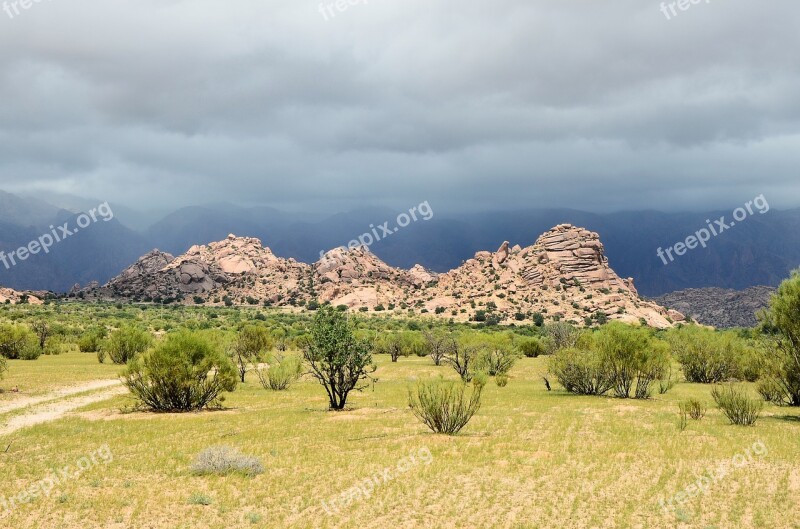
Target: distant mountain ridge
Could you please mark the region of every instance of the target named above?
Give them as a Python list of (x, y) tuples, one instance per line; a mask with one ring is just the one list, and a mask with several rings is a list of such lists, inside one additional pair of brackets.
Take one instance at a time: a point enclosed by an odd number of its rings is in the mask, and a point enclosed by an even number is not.
[[(482, 249), (495, 247), (503, 239), (524, 247), (534, 243), (537, 235), (561, 223), (583, 226), (601, 235), (612, 266), (621, 276), (636, 278), (638, 291), (650, 297), (688, 288), (712, 287), (741, 289), (758, 285), (777, 286), (800, 262), (800, 209), (770, 211), (763, 215), (757, 214), (709, 242), (708, 247), (690, 252), (665, 266), (655, 253), (659, 247), (667, 248), (705, 226), (705, 221), (731, 212), (671, 213), (649, 211), (602, 214), (565, 209), (448, 214), (437, 211), (437, 204), (431, 204), (435, 214), (429, 221), (417, 221), (370, 246), (370, 251), (392, 266), (408, 269), (417, 263), (438, 274), (453, 269)], [(19, 289), (67, 291), (76, 283), (106, 282), (152, 247), (176, 255), (182, 254), (194, 244), (206, 244), (223, 239), (230, 232), (261, 239), (278, 256), (311, 263), (319, 258), (319, 252), (343, 245), (385, 221), (395, 219), (399, 212), (388, 208), (371, 207), (330, 216), (291, 214), (265, 207), (244, 208), (228, 204), (208, 204), (179, 209), (151, 223), (149, 228), (137, 232), (117, 220), (95, 226), (47, 256), (39, 255), (13, 270), (0, 269), (0, 284)], [(0, 192), (0, 250), (8, 252), (27, 244), (54, 221), (76, 213), (75, 207), (94, 203), (56, 194), (51, 199), (72, 209), (68, 211), (40, 200)], [(135, 218), (138, 226), (145, 222), (135, 213), (127, 213), (123, 218)]]

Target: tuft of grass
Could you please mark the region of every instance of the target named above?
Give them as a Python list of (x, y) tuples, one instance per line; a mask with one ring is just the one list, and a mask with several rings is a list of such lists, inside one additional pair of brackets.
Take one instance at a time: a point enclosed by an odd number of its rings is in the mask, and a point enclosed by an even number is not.
[(249, 476), (253, 476), (264, 473), (264, 469), (263, 465), (259, 459), (251, 456), (247, 456), (241, 453), (237, 450), (227, 446), (210, 447), (197, 455), (191, 467), (191, 471), (198, 475), (208, 475), (212, 474), (221, 475), (228, 475), (234, 473), (240, 473)]
[(212, 504), (212, 499), (208, 496), (204, 494), (200, 493), (193, 493), (188, 499), (188, 503), (191, 505), (200, 505), (207, 506)]

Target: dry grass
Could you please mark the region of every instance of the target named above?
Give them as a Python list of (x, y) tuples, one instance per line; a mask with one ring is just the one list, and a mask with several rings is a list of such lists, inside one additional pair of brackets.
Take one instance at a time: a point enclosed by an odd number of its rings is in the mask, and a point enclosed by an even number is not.
[[(88, 420), (78, 415), (21, 431), (0, 440), (0, 452), (13, 440), (9, 453), (0, 455), (3, 478), (0, 495), (12, 495), (46, 476), (51, 468), (70, 464), (106, 442), (114, 454), (113, 462), (93, 468), (45, 498), (40, 498), (9, 513), (0, 511), (0, 526), (18, 529), (63, 528), (320, 528), (345, 527), (372, 528), (554, 527), (581, 528), (798, 527), (800, 474), (797, 468), (800, 421), (785, 417), (791, 410), (768, 406), (755, 428), (734, 428), (716, 408), (681, 433), (675, 427), (676, 402), (693, 397), (711, 404), (710, 387), (680, 383), (671, 393), (647, 401), (622, 403), (610, 398), (572, 396), (557, 390), (547, 393), (540, 379), (547, 359), (524, 359), (512, 370), (508, 387), (485, 386), (482, 408), (458, 437), (431, 434), (405, 406), (410, 379), (442, 374), (454, 379), (454, 372), (446, 367), (435, 368), (427, 359), (407, 358), (394, 365), (382, 356), (375, 388), (352, 397), (352, 411), (329, 413), (324, 392), (314, 381), (302, 380), (286, 392), (266, 391), (253, 379), (227, 398), (230, 411), (157, 415), (116, 413), (128, 402), (123, 396), (87, 407), (83, 414), (104, 420)], [(733, 472), (705, 495), (688, 500), (679, 513), (664, 513), (657, 503), (695, 481), (697, 475), (744, 451), (760, 439), (770, 453)], [(207, 447), (225, 444), (262, 460), (266, 473), (256, 476), (196, 476), (189, 470), (194, 456)], [(379, 473), (426, 446), (434, 457), (430, 465), (420, 465), (375, 488), (369, 495), (330, 517), (319, 502)], [(68, 384), (82, 360), (72, 353), (64, 357), (39, 359), (37, 366)], [(97, 379), (109, 374), (96, 363), (90, 366)]]

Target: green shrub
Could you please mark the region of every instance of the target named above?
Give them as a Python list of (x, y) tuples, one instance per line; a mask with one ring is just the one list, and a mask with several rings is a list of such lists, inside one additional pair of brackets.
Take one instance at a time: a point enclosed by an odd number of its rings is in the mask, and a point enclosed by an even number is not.
[(593, 346), (598, 351), (603, 366), (609, 369), (609, 375), (613, 383), (614, 395), (620, 398), (632, 397), (639, 399), (649, 398), (652, 383), (662, 378), (667, 371), (669, 363), (668, 348), (665, 343), (653, 338), (647, 330), (617, 322), (613, 322), (606, 325), (593, 335)]
[(569, 392), (584, 395), (603, 395), (612, 388), (614, 383), (609, 370), (598, 353), (590, 349), (562, 348), (555, 353), (550, 359), (549, 369), (563, 387)]
[(680, 409), (684, 412), (691, 418), (694, 420), (701, 420), (705, 415), (707, 410), (707, 406), (699, 400), (695, 399), (689, 399), (680, 403), (679, 404)]
[(138, 355), (146, 350), (152, 344), (152, 336), (147, 332), (135, 326), (126, 325), (112, 332), (102, 345), (102, 349), (107, 355), (113, 363), (122, 365), (126, 364)]
[(212, 504), (213, 500), (208, 496), (204, 494), (200, 493), (194, 493), (188, 498), (188, 503), (192, 505), (200, 505), (207, 506)]
[(519, 353), (514, 347), (508, 335), (493, 335), (483, 339), (484, 344), (482, 353), (477, 366), (477, 371), (484, 371), (491, 376), (504, 375), (508, 373), (513, 367), (519, 357)]
[(197, 475), (227, 475), (235, 473), (239, 473), (248, 476), (253, 476), (264, 473), (264, 466), (258, 458), (244, 455), (237, 450), (226, 446), (219, 446), (206, 449), (197, 455), (191, 467), (191, 472)]
[(750, 398), (745, 390), (732, 385), (727, 386), (715, 387), (712, 391), (712, 395), (717, 405), (729, 419), (732, 424), (748, 426), (755, 424), (763, 408), (763, 402), (756, 399)]
[(409, 390), (409, 405), (414, 415), (436, 433), (454, 435), (462, 430), (480, 408), (482, 391), (484, 386), (482, 381), (476, 381), (472, 386), (471, 394), (467, 395), (467, 383), (447, 381), (440, 379), (419, 382), (414, 390)]
[(248, 325), (239, 331), (230, 353), (232, 359), (236, 365), (241, 382), (244, 383), (247, 371), (250, 365), (259, 363), (265, 354), (274, 347), (275, 342), (269, 330), (265, 327), (253, 325)]
[(271, 360), (267, 369), (257, 369), (256, 373), (262, 386), (266, 389), (270, 389), (274, 391), (282, 391), (288, 389), (291, 384), (299, 378), (302, 372), (302, 365), (300, 359), (294, 356), (286, 356), (276, 355)]
[(7, 324), (2, 324), (0, 327), (0, 356), (13, 360), (19, 359), (24, 360), (35, 360), (42, 354), (42, 350), (39, 345), (39, 339), (30, 329), (23, 325)]
[(102, 341), (107, 335), (106, 329), (103, 327), (91, 329), (83, 334), (78, 341), (78, 347), (80, 352), (95, 353), (99, 351), (101, 347)]
[(497, 386), (503, 388), (501, 387), (506, 387), (509, 381), (509, 379), (508, 375), (502, 374), (495, 376), (495, 381)]
[(217, 348), (213, 347), (207, 339), (187, 331), (182, 331), (168, 336), (164, 341), (146, 353), (133, 357), (123, 375), (125, 384), (139, 401), (146, 407), (154, 411), (179, 412), (191, 411), (219, 405), (224, 397), (221, 393), (235, 390), (237, 383), (236, 370), (229, 358)]
[(0, 356), (0, 380), (2, 380), (8, 370), (8, 366), (7, 361), (4, 357)]
[(547, 353), (547, 349), (545, 343), (538, 338), (533, 337), (521, 340), (518, 346), (518, 348), (521, 354), (528, 358), (536, 358)]
[(668, 333), (667, 338), (674, 356), (681, 364), (686, 380), (690, 382), (703, 383), (719, 383), (738, 378), (742, 375), (741, 364), (748, 353), (745, 342), (733, 332), (718, 332), (696, 326), (686, 326), (679, 329), (672, 330)]
[(796, 270), (792, 274), (791, 278), (783, 282), (771, 300), (769, 310), (761, 315), (763, 323), (763, 332), (771, 338), (773, 344), (763, 356), (763, 373), (765, 381), (760, 390), (764, 396), (764, 389), (775, 404), (793, 406), (800, 406), (800, 317), (800, 271)]

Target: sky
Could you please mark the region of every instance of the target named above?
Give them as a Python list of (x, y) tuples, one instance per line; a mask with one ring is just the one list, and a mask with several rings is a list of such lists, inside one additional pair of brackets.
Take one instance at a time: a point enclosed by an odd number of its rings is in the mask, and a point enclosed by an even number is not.
[(93, 197), (140, 209), (161, 209), (220, 201), (293, 210), (335, 212), (371, 204), (401, 208), (427, 200), (441, 211), (566, 207), (595, 211), (639, 210), (692, 211), (733, 207), (764, 193), (774, 208), (800, 207), (800, 30), (800, 4), (795, 0), (700, 0), (697, 4), (643, 0), (339, 0), (102, 0), (42, 0), (23, 8), (18, 1), (2, 3), (0, 26), (0, 189), (14, 193), (48, 191)]

